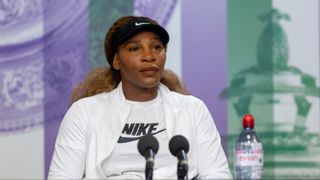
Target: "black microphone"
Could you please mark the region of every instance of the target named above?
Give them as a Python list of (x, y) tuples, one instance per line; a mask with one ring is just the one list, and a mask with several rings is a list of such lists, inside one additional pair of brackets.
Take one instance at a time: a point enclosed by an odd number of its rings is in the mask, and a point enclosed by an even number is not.
[(154, 162), (154, 157), (158, 151), (159, 147), (159, 144), (156, 138), (150, 134), (151, 135), (146, 135), (141, 138), (140, 139), (138, 143), (138, 149), (140, 154), (146, 158), (146, 167), (145, 171), (146, 175), (146, 179), (148, 180), (152, 179)]
[(177, 136), (172, 137), (170, 141), (169, 142), (169, 149), (172, 155), (176, 156), (178, 160), (178, 169), (177, 171), (178, 179), (187, 179), (188, 166), (187, 155), (187, 154), (189, 150), (189, 145), (188, 141), (184, 136), (180, 135), (175, 135)]

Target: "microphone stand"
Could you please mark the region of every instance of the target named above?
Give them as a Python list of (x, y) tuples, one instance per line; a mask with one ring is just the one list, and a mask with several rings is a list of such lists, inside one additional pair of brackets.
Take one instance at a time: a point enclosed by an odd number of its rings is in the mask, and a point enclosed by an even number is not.
[(188, 167), (187, 156), (184, 150), (182, 150), (177, 153), (177, 156), (179, 160), (178, 162), (177, 173), (178, 180), (188, 180)]
[(186, 166), (182, 165), (179, 163), (178, 162), (177, 173), (178, 180), (188, 180), (188, 168)]
[(146, 158), (147, 156), (146, 161), (147, 159), (145, 170), (145, 174), (146, 180), (152, 180), (153, 178), (153, 173), (154, 161), (153, 157), (154, 159), (154, 153), (150, 148), (147, 152), (148, 156), (147, 154)]
[(153, 178), (153, 168), (148, 168), (146, 165), (145, 174), (146, 180), (152, 180)]

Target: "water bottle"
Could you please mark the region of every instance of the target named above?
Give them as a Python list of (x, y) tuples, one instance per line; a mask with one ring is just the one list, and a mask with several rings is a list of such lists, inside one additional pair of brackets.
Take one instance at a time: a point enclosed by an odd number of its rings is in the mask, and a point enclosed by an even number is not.
[(243, 124), (243, 129), (239, 135), (236, 141), (234, 151), (234, 161), (235, 179), (261, 179), (263, 167), (263, 158), (264, 160), (263, 146), (258, 136), (254, 130), (254, 119), (251, 114), (247, 114), (243, 116), (242, 126)]

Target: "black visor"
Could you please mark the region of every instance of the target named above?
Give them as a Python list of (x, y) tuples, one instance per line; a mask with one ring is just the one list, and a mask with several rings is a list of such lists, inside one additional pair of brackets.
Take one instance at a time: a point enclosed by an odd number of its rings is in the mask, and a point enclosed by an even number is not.
[(120, 29), (116, 33), (112, 41), (111, 47), (112, 46), (115, 51), (117, 47), (122, 44), (135, 35), (141, 32), (146, 31), (153, 32), (159, 36), (163, 44), (166, 45), (169, 41), (169, 35), (167, 31), (161, 26), (157, 24), (154, 24), (145, 20), (146, 19), (138, 19), (134, 21), (131, 21)]

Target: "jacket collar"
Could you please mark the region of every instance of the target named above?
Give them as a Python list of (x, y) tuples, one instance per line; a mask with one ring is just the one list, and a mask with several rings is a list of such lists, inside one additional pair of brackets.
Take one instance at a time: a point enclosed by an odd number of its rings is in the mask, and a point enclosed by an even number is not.
[(116, 88), (109, 93), (109, 98), (106, 99), (105, 106), (106, 110), (105, 111), (105, 119), (98, 121), (97, 127), (95, 131), (96, 143), (97, 149), (96, 147), (97, 155), (97, 167), (100, 174), (105, 177), (102, 169), (102, 165), (103, 161), (107, 160), (107, 156), (108, 158), (117, 142), (120, 133), (124, 125), (126, 120), (127, 120), (132, 106), (130, 104), (126, 105), (126, 101), (123, 93), (121, 81), (117, 88)]
[(173, 135), (175, 131), (175, 129), (173, 128), (178, 127), (174, 124), (178, 122), (175, 120), (178, 118), (177, 116), (179, 113), (180, 108), (179, 107), (180, 103), (174, 94), (174, 92), (171, 92), (165, 85), (161, 84), (159, 86), (159, 92), (163, 99), (164, 109), (165, 119), (166, 127), (166, 131), (169, 138), (171, 138)]
[[(105, 114), (106, 118), (98, 122), (97, 127), (95, 131), (97, 150), (97, 164), (100, 174), (104, 176), (101, 165), (103, 161), (107, 160), (115, 146), (126, 121), (127, 120), (132, 107), (132, 105), (126, 102), (122, 87), (121, 81), (117, 88), (110, 92), (110, 96), (106, 101), (106, 109)], [(179, 112), (179, 108), (180, 102), (166, 86), (160, 83), (159, 86), (159, 95), (163, 98), (164, 112), (165, 121), (166, 127), (166, 131), (169, 138), (171, 138), (175, 131), (174, 127), (177, 127), (175, 119)]]

